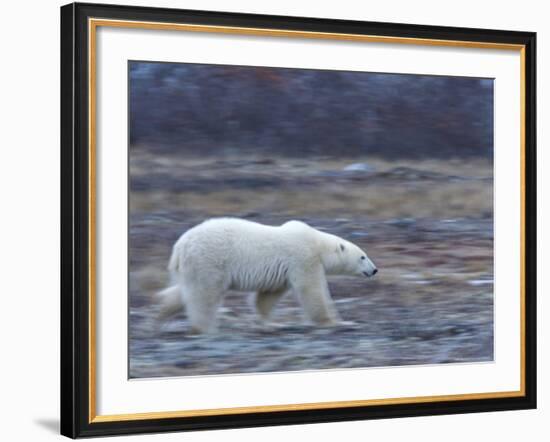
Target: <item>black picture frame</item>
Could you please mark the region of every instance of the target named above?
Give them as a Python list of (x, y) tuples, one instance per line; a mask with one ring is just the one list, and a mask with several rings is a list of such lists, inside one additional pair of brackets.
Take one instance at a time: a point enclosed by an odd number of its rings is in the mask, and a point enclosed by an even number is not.
[[(229, 428), (433, 415), (536, 408), (536, 69), (536, 33), (524, 32), (338, 20), (126, 6), (72, 3), (61, 8), (61, 434), (72, 438), (124, 434)], [(91, 420), (90, 373), (90, 302), (90, 239), (88, 234), (90, 225), (89, 136), (89, 22), (90, 18), (167, 23), (179, 23), (261, 29), (268, 29), (452, 41), (520, 45), (524, 53), (524, 226), (524, 344), (524, 394), (519, 396), (360, 406), (244, 413), (209, 416), (148, 418), (133, 420), (95, 421)]]

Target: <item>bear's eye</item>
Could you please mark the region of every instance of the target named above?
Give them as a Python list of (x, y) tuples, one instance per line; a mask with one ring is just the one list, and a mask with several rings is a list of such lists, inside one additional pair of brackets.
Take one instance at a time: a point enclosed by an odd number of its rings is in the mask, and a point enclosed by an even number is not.
[(361, 260), (365, 260), (367, 258), (365, 256), (361, 256)]

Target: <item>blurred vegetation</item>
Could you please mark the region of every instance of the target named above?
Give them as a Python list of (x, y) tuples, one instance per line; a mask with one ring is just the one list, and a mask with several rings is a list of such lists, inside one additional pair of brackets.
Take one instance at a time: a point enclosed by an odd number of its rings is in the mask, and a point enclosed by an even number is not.
[(306, 154), (334, 156), (362, 156), (366, 154), (384, 157), (437, 157), (442, 158), (472, 156), (491, 157), (493, 141), (493, 81), (489, 79), (316, 70), (168, 63), (130, 62), (130, 135), (132, 145), (146, 144), (157, 151), (172, 149), (188, 153), (215, 154), (253, 152), (260, 154), (276, 150), (278, 155), (298, 156)]

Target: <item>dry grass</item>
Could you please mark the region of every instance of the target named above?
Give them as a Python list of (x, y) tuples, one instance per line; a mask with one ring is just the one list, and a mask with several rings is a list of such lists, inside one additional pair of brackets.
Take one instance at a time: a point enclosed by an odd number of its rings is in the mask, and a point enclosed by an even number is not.
[[(384, 219), (398, 217), (422, 217), (445, 218), (481, 216), (492, 212), (493, 196), (491, 182), (483, 179), (492, 178), (492, 162), (486, 159), (412, 160), (390, 161), (378, 158), (301, 158), (225, 157), (184, 157), (156, 155), (142, 149), (134, 149), (131, 154), (130, 176), (146, 178), (149, 174), (165, 176), (167, 180), (176, 179), (196, 180), (207, 179), (220, 182), (219, 186), (213, 185), (203, 191), (172, 191), (156, 190), (145, 192), (131, 192), (130, 203), (132, 212), (154, 212), (168, 210), (188, 210), (202, 212), (206, 215), (237, 215), (249, 212), (274, 213), (291, 217), (298, 217), (302, 214), (310, 214), (318, 216), (347, 217), (360, 214), (376, 219)], [(224, 186), (224, 177), (247, 177), (251, 176), (275, 177), (287, 183), (283, 186), (256, 188), (252, 187), (236, 189)], [(332, 179), (330, 174), (340, 174), (344, 168), (353, 163), (368, 163), (377, 173), (360, 181)], [(382, 179), (378, 176), (397, 168), (408, 168), (420, 173), (437, 174), (450, 179), (428, 180), (402, 179), (398, 176)], [(306, 177), (316, 177), (316, 185), (295, 185), (294, 181)], [(449, 178), (457, 176), (465, 179), (456, 181)]]
[(197, 192), (183, 192), (171, 193), (165, 192), (131, 193), (131, 207), (133, 211), (144, 212), (152, 212), (175, 208), (182, 210), (199, 210), (207, 214), (225, 214), (232, 215), (249, 212), (274, 212), (290, 216), (306, 213), (314, 215), (325, 215), (344, 217), (360, 214), (376, 219), (384, 219), (398, 217), (420, 217), (449, 218), (473, 216), (479, 216), (492, 211), (493, 196), (491, 187), (481, 182), (473, 182), (459, 184), (453, 183), (434, 184), (414, 186), (388, 186), (376, 184), (363, 186), (353, 185), (290, 190), (268, 189), (222, 190), (205, 195)]
[[(483, 158), (473, 158), (463, 159), (459, 158), (441, 159), (400, 159), (395, 161), (376, 157), (365, 156), (363, 157), (341, 157), (337, 158), (327, 157), (282, 158), (268, 158), (274, 163), (266, 168), (275, 170), (280, 166), (291, 166), (285, 168), (285, 172), (293, 176), (307, 174), (313, 168), (319, 171), (326, 171), (341, 170), (352, 163), (366, 163), (374, 167), (378, 172), (385, 172), (396, 167), (408, 167), (423, 171), (435, 172), (448, 175), (456, 175), (473, 178), (491, 177), (493, 168), (491, 160)], [(247, 155), (243, 157), (235, 155), (222, 155), (218, 157), (165, 155), (156, 154), (149, 150), (133, 147), (130, 156), (130, 172), (135, 175), (166, 172), (177, 170), (181, 175), (190, 174), (215, 174), (218, 169), (212, 169), (212, 163), (225, 163), (236, 164), (246, 162), (253, 164), (266, 160), (265, 156)], [(239, 170), (245, 174), (255, 167), (247, 167), (239, 164)]]

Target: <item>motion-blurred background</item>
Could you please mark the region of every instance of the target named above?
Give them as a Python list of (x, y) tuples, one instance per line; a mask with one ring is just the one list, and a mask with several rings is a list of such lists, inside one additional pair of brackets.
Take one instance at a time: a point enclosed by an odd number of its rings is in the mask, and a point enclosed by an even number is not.
[[(252, 67), (140, 62), (129, 62), (130, 151), (130, 257), (130, 377), (148, 377), (489, 361), (493, 359), (493, 81), (488, 79)], [(196, 337), (189, 335), (185, 315), (178, 315), (156, 332), (152, 319), (157, 309), (151, 295), (169, 282), (166, 267), (173, 242), (187, 229), (213, 216), (234, 216), (276, 225), (293, 218), (348, 239), (366, 250), (381, 271), (373, 280), (335, 276), (328, 281), (340, 315), (356, 325), (320, 330), (302, 323), (298, 301), (289, 293), (275, 310), (273, 318), (282, 327), (270, 330), (260, 325), (246, 294), (229, 293), (220, 312), (220, 334)]]

